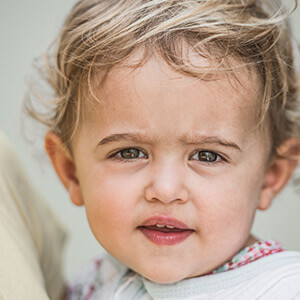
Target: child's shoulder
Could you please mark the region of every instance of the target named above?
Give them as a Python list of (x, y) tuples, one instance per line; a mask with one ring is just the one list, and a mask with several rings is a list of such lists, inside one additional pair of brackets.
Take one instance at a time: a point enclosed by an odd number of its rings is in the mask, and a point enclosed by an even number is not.
[(95, 258), (87, 263), (80, 271), (80, 272), (75, 279), (68, 283), (67, 299), (83, 299), (94, 291), (99, 271), (103, 262), (103, 257), (98, 256), (100, 257)]
[[(284, 251), (259, 260), (257, 263), (252, 265), (253, 269), (257, 271), (257, 276), (254, 276), (246, 283), (254, 296), (260, 299), (300, 299), (300, 252), (292, 251)], [(244, 291), (245, 295), (249, 295), (246, 288)]]
[(67, 300), (90, 299), (104, 299), (105, 295), (109, 294), (115, 286), (128, 270), (125, 266), (120, 263), (108, 254), (102, 254), (89, 261), (80, 271), (76, 278), (68, 283), (67, 292)]

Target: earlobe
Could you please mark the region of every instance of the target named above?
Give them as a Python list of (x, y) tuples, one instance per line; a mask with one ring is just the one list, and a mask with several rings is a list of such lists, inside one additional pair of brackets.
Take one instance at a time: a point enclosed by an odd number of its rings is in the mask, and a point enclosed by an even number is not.
[(68, 192), (72, 201), (75, 205), (80, 206), (84, 204), (80, 188), (79, 181), (76, 174), (76, 167), (73, 159), (69, 151), (56, 133), (51, 131), (46, 134), (45, 139), (45, 148), (48, 155), (56, 172), (62, 183)]
[(287, 183), (292, 176), (297, 165), (300, 152), (299, 139), (291, 138), (283, 143), (277, 150), (277, 154), (270, 162), (265, 175), (261, 193), (258, 205), (258, 209), (265, 210), (269, 208), (271, 204), (273, 199), (283, 188)]

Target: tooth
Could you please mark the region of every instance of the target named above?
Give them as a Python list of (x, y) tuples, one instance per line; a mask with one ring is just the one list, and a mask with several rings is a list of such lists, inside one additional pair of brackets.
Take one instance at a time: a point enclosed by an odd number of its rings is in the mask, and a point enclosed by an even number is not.
[(174, 229), (174, 226), (168, 225), (165, 226), (170, 229)]
[(156, 227), (162, 228), (166, 226), (160, 224), (156, 224)]

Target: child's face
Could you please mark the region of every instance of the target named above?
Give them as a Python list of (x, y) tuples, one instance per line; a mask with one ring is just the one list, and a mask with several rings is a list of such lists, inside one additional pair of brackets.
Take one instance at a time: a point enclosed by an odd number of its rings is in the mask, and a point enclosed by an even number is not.
[[(151, 280), (163, 283), (173, 282), (207, 273), (226, 261), (250, 241), (249, 235), (255, 212), (264, 200), (263, 194), (269, 150), (268, 135), (255, 127), (255, 109), (260, 97), (257, 77), (243, 69), (240, 73), (241, 86), (232, 78), (213, 81), (200, 81), (172, 71), (163, 62), (153, 58), (142, 67), (135, 70), (119, 67), (112, 70), (97, 95), (103, 103), (95, 103), (87, 110), (73, 145), (78, 190), (70, 192), (74, 203), (85, 205), (90, 226), (99, 243), (115, 257), (129, 267)], [(206, 65), (204, 58), (200, 63)]]

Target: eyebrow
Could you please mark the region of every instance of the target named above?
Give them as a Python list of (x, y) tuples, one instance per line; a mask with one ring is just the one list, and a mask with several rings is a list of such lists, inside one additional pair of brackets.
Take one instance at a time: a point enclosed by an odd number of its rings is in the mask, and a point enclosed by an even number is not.
[(149, 139), (144, 138), (143, 135), (142, 135), (138, 133), (120, 133), (116, 134), (112, 134), (102, 139), (97, 145), (97, 146), (101, 145), (105, 145), (114, 142), (125, 141), (129, 141), (139, 143), (151, 144), (152, 142), (152, 140), (149, 141)]
[[(181, 144), (188, 145), (211, 144), (218, 144), (226, 147), (230, 147), (240, 151), (242, 151), (240, 147), (235, 143), (224, 139), (217, 136), (192, 135), (184, 135), (180, 140)], [(116, 134), (112, 134), (102, 139), (96, 146), (104, 145), (115, 142), (125, 141), (129, 141), (137, 143), (146, 144), (153, 144), (154, 140), (153, 138), (145, 138), (144, 135), (137, 133), (118, 133)]]
[(197, 135), (184, 135), (184, 136), (181, 140), (182, 143), (185, 144), (218, 144), (226, 147), (230, 147), (240, 151), (241, 152), (242, 152), (241, 148), (235, 143), (231, 141), (221, 138), (217, 136), (209, 136), (199, 135), (195, 134)]

